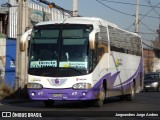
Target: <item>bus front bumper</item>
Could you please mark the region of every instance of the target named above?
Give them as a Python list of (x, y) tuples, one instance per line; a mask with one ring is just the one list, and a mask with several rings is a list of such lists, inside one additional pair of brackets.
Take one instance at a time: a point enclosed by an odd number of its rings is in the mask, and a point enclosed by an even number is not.
[(99, 94), (98, 95), (99, 91), (98, 89), (94, 90), (92, 89), (86, 90), (82, 90), (66, 89), (44, 89), (38, 90), (32, 89), (28, 89), (28, 94), (30, 98), (30, 99), (35, 100), (90, 100), (97, 99)]

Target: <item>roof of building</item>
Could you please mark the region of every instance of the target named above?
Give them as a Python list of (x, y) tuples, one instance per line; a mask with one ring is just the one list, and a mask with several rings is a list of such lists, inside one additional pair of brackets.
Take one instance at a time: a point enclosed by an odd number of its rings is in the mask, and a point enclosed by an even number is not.
[(0, 7), (0, 14), (4, 14), (8, 13), (9, 9), (7, 8)]

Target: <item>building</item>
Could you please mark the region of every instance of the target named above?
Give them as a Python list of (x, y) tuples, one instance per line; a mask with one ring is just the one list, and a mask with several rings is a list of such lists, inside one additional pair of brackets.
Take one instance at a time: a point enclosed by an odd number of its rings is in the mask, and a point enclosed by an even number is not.
[(155, 58), (154, 50), (152, 46), (153, 46), (151, 41), (147, 41), (143, 40), (143, 51), (144, 65), (144, 71), (145, 73), (152, 72), (153, 72), (154, 56)]
[(8, 9), (6, 8), (0, 8), (0, 83), (4, 82), (5, 70), (5, 58), (6, 54), (5, 56), (6, 52), (6, 39), (5, 39), (7, 32), (8, 18)]
[[(16, 78), (15, 73), (16, 65), (15, 67), (16, 51), (16, 43), (18, 36), (22, 35), (18, 33), (18, 29), (23, 35), (23, 32), (33, 27), (36, 23), (44, 21), (49, 21), (56, 20), (68, 17), (70, 17), (70, 15), (66, 13), (62, 13), (58, 10), (53, 8), (53, 9), (40, 5), (34, 3), (30, 1), (26, 1), (24, 5), (23, 3), (23, 17), (21, 18), (22, 20), (23, 27), (21, 31), (17, 28), (21, 26), (22, 28), (22, 25), (19, 25), (18, 19), (19, 21), (18, 10), (18, 1), (16, 0), (8, 0), (6, 7), (1, 7), (0, 10), (0, 71), (1, 69), (0, 75), (2, 75), (2, 70), (5, 71), (5, 77), (3, 73), (3, 78), (6, 84), (12, 84), (12, 86), (14, 86), (15, 78)], [(25, 59), (24, 57), (23, 63), (25, 66), (24, 74), (26, 73), (27, 69), (27, 56), (25, 53)], [(26, 82), (26, 80), (20, 82), (20, 86), (24, 86)], [(3, 69), (4, 67), (5, 69), (5, 70)], [(2, 78), (1, 76), (0, 80)]]
[(144, 64), (144, 71), (145, 73), (152, 72), (160, 71), (160, 50), (159, 48), (155, 48), (152, 41), (149, 41), (143, 40), (143, 50)]
[(0, 38), (4, 37), (3, 38), (6, 36), (7, 32), (8, 18), (8, 10), (9, 12), (8, 8), (0, 8)]

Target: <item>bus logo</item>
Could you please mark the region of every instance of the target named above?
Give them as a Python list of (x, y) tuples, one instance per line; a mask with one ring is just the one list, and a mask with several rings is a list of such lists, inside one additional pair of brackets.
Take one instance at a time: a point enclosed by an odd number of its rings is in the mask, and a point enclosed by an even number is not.
[(50, 83), (51, 84), (54, 86), (57, 86), (65, 84), (65, 83), (67, 80), (67, 78), (62, 78), (58, 79), (60, 78), (57, 78), (53, 79), (48, 79), (48, 80)]
[(53, 83), (58, 84), (60, 83), (60, 79), (56, 78), (58, 79), (55, 79), (55, 82)]

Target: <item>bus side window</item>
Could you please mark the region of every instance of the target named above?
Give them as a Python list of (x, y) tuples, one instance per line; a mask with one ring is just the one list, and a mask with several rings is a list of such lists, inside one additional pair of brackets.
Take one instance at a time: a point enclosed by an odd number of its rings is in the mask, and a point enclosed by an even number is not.
[(90, 53), (91, 55), (91, 63), (92, 65), (91, 64), (92, 68), (91, 68), (93, 71), (96, 66), (98, 61), (97, 58), (98, 60), (98, 33), (96, 33), (95, 47), (95, 49), (90, 51), (92, 52)]
[(104, 47), (100, 47), (99, 49), (98, 47), (98, 61), (101, 59), (105, 52)]

